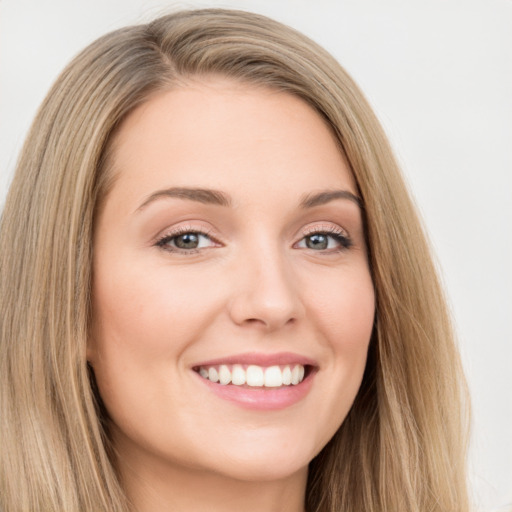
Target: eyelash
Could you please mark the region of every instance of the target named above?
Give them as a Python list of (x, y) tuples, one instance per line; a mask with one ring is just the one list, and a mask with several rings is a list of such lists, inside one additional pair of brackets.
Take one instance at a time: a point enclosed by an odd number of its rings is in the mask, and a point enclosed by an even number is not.
[(193, 234), (209, 238), (212, 242), (217, 243), (208, 230), (203, 230), (195, 228), (185, 227), (180, 227), (174, 231), (163, 236), (156, 241), (155, 245), (163, 250), (173, 253), (178, 253), (186, 255), (191, 255), (197, 253), (204, 248), (181, 249), (181, 248), (168, 245), (171, 241), (185, 234)]
[[(155, 246), (172, 253), (180, 253), (186, 255), (195, 254), (206, 248), (197, 248), (183, 249), (178, 247), (167, 245), (172, 241), (185, 234), (197, 235), (201, 237), (206, 237), (214, 243), (218, 243), (211, 235), (209, 231), (195, 228), (186, 227), (182, 227), (172, 232), (164, 235), (155, 242)], [(352, 242), (349, 236), (341, 229), (331, 226), (327, 228), (315, 228), (307, 231), (298, 242), (295, 243), (294, 246), (311, 236), (318, 235), (323, 235), (334, 239), (339, 246), (335, 248), (319, 250), (309, 249), (320, 253), (338, 253), (348, 249), (352, 246)]]
[(314, 235), (324, 235), (328, 237), (332, 238), (340, 245), (334, 249), (328, 249), (315, 252), (328, 253), (326, 254), (338, 253), (351, 248), (353, 244), (351, 239), (345, 231), (339, 228), (332, 226), (324, 227), (313, 228), (305, 233), (299, 242), (305, 239)]

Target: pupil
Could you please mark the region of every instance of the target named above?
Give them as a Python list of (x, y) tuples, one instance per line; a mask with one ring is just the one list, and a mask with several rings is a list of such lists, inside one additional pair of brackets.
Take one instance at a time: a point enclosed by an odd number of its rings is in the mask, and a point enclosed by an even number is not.
[(179, 248), (186, 249), (192, 249), (197, 248), (199, 242), (199, 238), (197, 234), (193, 233), (189, 233), (178, 236), (175, 241), (175, 245)]
[(328, 237), (324, 235), (320, 234), (315, 234), (308, 237), (307, 236), (306, 243), (307, 247), (313, 249), (327, 249), (328, 245)]

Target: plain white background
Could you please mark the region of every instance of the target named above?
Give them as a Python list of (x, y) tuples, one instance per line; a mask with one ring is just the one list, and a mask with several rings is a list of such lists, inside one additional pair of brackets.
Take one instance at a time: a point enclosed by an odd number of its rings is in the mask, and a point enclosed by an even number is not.
[(71, 57), (95, 38), (122, 25), (146, 21), (169, 10), (184, 7), (234, 7), (269, 15), (306, 33), (329, 50), (356, 79), (374, 107), (391, 140), (428, 229), (437, 255), (458, 329), (462, 354), (472, 393), (474, 418), (470, 462), (471, 484), (478, 509), (490, 512), (512, 502), (512, 207), (512, 0), (249, 0), (170, 2), (162, 0), (0, 0), (0, 207), (3, 203), (22, 141), (37, 108), (54, 79)]

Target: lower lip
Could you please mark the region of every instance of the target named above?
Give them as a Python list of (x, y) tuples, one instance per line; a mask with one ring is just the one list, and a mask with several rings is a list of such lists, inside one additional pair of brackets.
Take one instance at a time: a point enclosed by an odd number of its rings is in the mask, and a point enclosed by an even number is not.
[(208, 389), (221, 398), (234, 403), (246, 409), (268, 411), (285, 409), (300, 401), (307, 395), (311, 388), (315, 372), (310, 372), (302, 382), (296, 385), (283, 386), (279, 388), (243, 387), (229, 384), (225, 385), (214, 383), (202, 377), (195, 372), (197, 376)]

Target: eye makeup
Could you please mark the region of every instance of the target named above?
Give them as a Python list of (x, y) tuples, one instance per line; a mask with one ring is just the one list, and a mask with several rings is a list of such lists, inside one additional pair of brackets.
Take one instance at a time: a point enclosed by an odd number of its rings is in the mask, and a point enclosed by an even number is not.
[[(211, 230), (203, 230), (189, 226), (182, 226), (156, 239), (155, 246), (172, 253), (191, 254), (195, 254), (204, 249), (209, 249), (223, 246), (211, 234)], [(348, 249), (353, 245), (351, 240), (345, 230), (335, 226), (320, 226), (309, 228), (303, 235), (301, 239), (292, 246), (295, 249), (308, 249), (316, 252), (329, 253), (337, 253)]]
[(181, 226), (176, 229), (166, 233), (157, 239), (155, 245), (163, 250), (173, 253), (190, 254), (195, 254), (202, 250), (221, 246), (221, 244), (211, 236), (210, 230), (200, 229), (196, 227), (186, 226)]
[(295, 244), (295, 248), (301, 248), (313, 250), (319, 252), (326, 252), (330, 253), (334, 252), (338, 252), (349, 249), (353, 245), (352, 241), (345, 230), (333, 225), (325, 226), (312, 227), (306, 232), (301, 240)]

